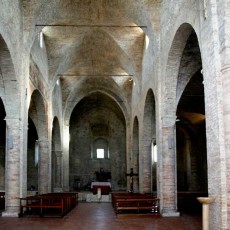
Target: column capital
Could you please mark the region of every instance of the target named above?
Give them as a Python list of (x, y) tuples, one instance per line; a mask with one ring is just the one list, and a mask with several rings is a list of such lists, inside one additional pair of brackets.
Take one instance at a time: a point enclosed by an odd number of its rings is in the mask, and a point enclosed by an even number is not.
[(3, 119), (7, 121), (10, 120), (22, 120), (18, 117), (13, 117), (7, 116)]
[(69, 121), (64, 121), (64, 126), (69, 127), (70, 126)]
[(167, 116), (163, 116), (162, 119), (162, 126), (165, 127), (171, 127), (175, 125), (176, 120), (177, 116), (171, 115)]
[(35, 141), (37, 142), (35, 143), (38, 143), (40, 149), (41, 148), (49, 148), (49, 147), (51, 143), (51, 141), (47, 139), (40, 139)]
[(16, 117), (10, 117), (9, 116), (5, 117), (4, 121), (5, 120), (8, 127), (11, 126), (15, 126), (16, 123), (20, 124), (18, 123), (22, 120), (18, 117), (14, 118)]
[(21, 122), (20, 118), (6, 117), (4, 120), (6, 121), (7, 135), (9, 137), (13, 135), (14, 137), (16, 134), (17, 138), (15, 139), (18, 139), (19, 134), (21, 130), (20, 127), (21, 125), (20, 120)]

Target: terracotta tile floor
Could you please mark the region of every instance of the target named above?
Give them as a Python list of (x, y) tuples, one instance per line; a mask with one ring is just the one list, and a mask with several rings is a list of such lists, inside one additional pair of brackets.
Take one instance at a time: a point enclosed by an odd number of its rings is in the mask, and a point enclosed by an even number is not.
[(171, 218), (173, 217), (163, 218), (117, 218), (112, 208), (111, 203), (80, 203), (77, 207), (69, 213), (63, 218), (42, 218), (34, 217), (36, 218), (28, 217), (18, 218), (0, 217), (0, 229), (5, 230), (46, 230), (54, 229), (57, 230), (102, 230), (133, 230), (137, 229), (146, 230), (150, 229), (159, 230), (202, 230), (202, 219), (201, 215), (190, 215), (184, 214), (179, 217)]

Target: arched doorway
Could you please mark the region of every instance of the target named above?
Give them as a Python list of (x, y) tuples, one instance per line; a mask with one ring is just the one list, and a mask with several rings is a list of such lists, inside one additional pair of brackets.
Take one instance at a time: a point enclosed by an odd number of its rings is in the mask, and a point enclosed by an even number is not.
[(45, 107), (43, 98), (39, 91), (35, 90), (32, 95), (31, 98), (29, 110), (28, 114), (31, 119), (32, 120), (37, 131), (38, 137), (37, 143), (39, 151), (38, 158), (38, 193), (41, 194), (47, 193), (50, 189), (50, 180), (51, 182), (50, 175), (50, 160), (49, 152), (50, 154), (49, 147), (49, 143), (47, 135), (47, 120)]
[(155, 107), (155, 98), (153, 93), (150, 89), (147, 94), (145, 103), (144, 112), (143, 128), (142, 147), (142, 154), (141, 152), (142, 166), (141, 172), (142, 178), (142, 187), (141, 192), (146, 193), (152, 193), (156, 188), (156, 167), (153, 167), (152, 154), (151, 155), (152, 141), (156, 142), (156, 128)]
[[(179, 117), (178, 103), (185, 88), (189, 81), (196, 72), (202, 68), (199, 48), (196, 35), (191, 25), (187, 23), (184, 23), (177, 29), (169, 51), (163, 89), (164, 91), (164, 101), (165, 105), (163, 109), (162, 126), (162, 137), (164, 145), (162, 147), (161, 176), (165, 182), (159, 184), (160, 188), (162, 215), (166, 216), (170, 215), (179, 216), (178, 207), (182, 199), (187, 203), (189, 199), (178, 198), (177, 185), (177, 160), (176, 143), (182, 140), (177, 140), (176, 128)], [(192, 201), (194, 203), (199, 203), (193, 196)]]
[(208, 191), (207, 184), (207, 163), (206, 140), (205, 113), (204, 92), (203, 77), (201, 73), (202, 66), (199, 46), (196, 34), (194, 30), (192, 30), (188, 38), (182, 55), (177, 84), (177, 94), (178, 104), (176, 113), (177, 117), (176, 122), (176, 137), (177, 143), (176, 147), (177, 151), (177, 179), (178, 201), (178, 211), (184, 211), (201, 210), (201, 206), (196, 199), (197, 196), (206, 196)]

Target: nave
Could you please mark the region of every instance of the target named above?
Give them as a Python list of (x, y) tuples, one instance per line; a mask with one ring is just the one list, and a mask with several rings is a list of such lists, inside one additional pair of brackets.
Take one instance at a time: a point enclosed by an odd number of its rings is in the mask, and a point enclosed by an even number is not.
[(33, 218), (29, 217), (21, 218), (0, 218), (0, 223), (1, 229), (8, 230), (38, 230), (36, 229), (42, 230), (51, 229), (60, 230), (64, 229), (65, 230), (122, 230), (134, 230), (138, 229), (145, 230), (151, 229), (158, 230), (202, 230), (202, 222), (201, 215), (192, 214), (194, 215), (183, 214), (179, 217), (157, 218), (117, 218), (112, 207), (111, 203), (89, 203), (81, 202), (78, 206), (69, 213), (63, 218)]

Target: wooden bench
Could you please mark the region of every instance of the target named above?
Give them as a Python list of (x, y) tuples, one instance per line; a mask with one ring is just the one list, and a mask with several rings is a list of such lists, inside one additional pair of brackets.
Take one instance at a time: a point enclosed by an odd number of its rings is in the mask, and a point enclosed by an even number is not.
[(19, 198), (20, 200), (20, 211), (18, 215), (20, 217), (24, 216), (25, 215), (37, 215), (41, 217), (48, 216), (48, 217), (53, 216), (62, 217), (65, 215), (78, 204), (78, 194), (76, 193), (48, 193), (50, 194), (45, 194), (41, 195), (28, 197), (24, 198)]
[(112, 194), (112, 204), (115, 211), (116, 215), (125, 214), (149, 214), (157, 216), (161, 215), (160, 214), (160, 199), (156, 198), (142, 194), (124, 193), (118, 194), (114, 193), (116, 194)]

